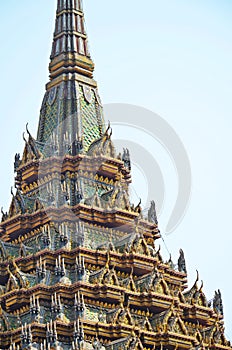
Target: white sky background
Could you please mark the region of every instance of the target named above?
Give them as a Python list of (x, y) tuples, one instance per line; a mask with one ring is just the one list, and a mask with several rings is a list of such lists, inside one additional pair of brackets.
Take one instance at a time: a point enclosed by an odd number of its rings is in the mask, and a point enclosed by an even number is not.
[[(223, 296), (226, 322), (226, 334), (232, 340), (231, 264), (232, 248), (231, 228), (232, 174), (231, 158), (232, 140), (231, 136), (232, 124), (231, 112), (232, 52), (231, 40), (232, 28), (232, 2), (224, 0), (187, 0), (148, 0), (144, 1), (132, 0), (119, 0), (115, 1), (103, 0), (85, 0), (85, 9), (91, 52), (96, 64), (95, 77), (98, 81), (103, 103), (120, 102), (136, 104), (150, 109), (162, 116), (175, 130), (183, 142), (190, 158), (193, 178), (192, 199), (184, 220), (172, 235), (164, 237), (167, 245), (173, 256), (173, 260), (177, 261), (179, 248), (182, 247), (185, 252), (189, 274), (189, 286), (192, 286), (198, 268), (208, 300), (213, 297), (214, 290), (220, 288)], [(13, 184), (13, 167), (14, 153), (23, 151), (22, 133), (28, 121), (32, 134), (36, 135), (40, 107), (44, 92), (44, 86), (48, 79), (48, 66), (54, 23), (56, 1), (7, 0), (0, 3), (1, 80), (0, 92), (0, 147), (1, 151), (0, 202), (7, 210), (10, 198), (10, 188)], [(167, 182), (166, 191), (166, 203), (167, 209), (173, 201), (177, 190), (172, 184), (176, 183), (174, 171), (167, 175), (167, 169), (162, 169)], [(164, 211), (160, 224), (162, 229), (168, 217), (168, 210)], [(139, 196), (143, 196), (143, 190), (140, 186), (136, 190)]]

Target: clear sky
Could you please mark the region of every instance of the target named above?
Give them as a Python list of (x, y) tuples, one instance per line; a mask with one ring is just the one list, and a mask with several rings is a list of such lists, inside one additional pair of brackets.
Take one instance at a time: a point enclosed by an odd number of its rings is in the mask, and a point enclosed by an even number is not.
[[(119, 0), (115, 1), (103, 0), (84, 0), (86, 18), (92, 56), (96, 64), (95, 76), (98, 81), (103, 103), (122, 102), (140, 105), (150, 109), (162, 116), (176, 131), (183, 142), (190, 158), (193, 178), (192, 199), (186, 215), (183, 221), (173, 234), (164, 238), (174, 260), (178, 258), (179, 247), (184, 248), (189, 274), (189, 287), (194, 282), (196, 268), (204, 282), (204, 289), (208, 298), (212, 298), (215, 289), (221, 288), (224, 302), (227, 336), (232, 340), (231, 264), (232, 234), (231, 222), (232, 182), (231, 150), (232, 146), (232, 106), (231, 102), (232, 84), (232, 47), (231, 43), (232, 27), (232, 2), (228, 0), (145, 0)], [(56, 5), (54, 0), (7, 0), (0, 3), (1, 82), (0, 89), (0, 124), (1, 130), (0, 145), (1, 149), (0, 202), (7, 209), (10, 197), (10, 187), (13, 183), (13, 163), (14, 153), (23, 151), (22, 133), (27, 122), (35, 136), (44, 90), (44, 86), (48, 79), (48, 67)], [(172, 200), (176, 190), (171, 188), (166, 194), (167, 203)], [(162, 227), (165, 217), (160, 219)], [(170, 187), (170, 175), (167, 181)]]

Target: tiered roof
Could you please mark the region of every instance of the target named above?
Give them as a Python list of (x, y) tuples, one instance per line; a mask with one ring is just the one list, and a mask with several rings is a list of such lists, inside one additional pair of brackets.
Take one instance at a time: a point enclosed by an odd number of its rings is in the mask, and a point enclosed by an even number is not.
[(131, 167), (128, 151), (118, 155), (111, 140), (112, 131), (110, 125), (105, 129), (100, 98), (92, 76), (94, 66), (89, 54), (81, 0), (58, 0), (56, 22), (50, 67), (50, 81), (47, 85), (41, 111), (37, 139), (33, 138), (28, 129), (23, 156), (16, 155), (14, 164), (16, 175), (15, 181), (16, 191), (12, 191), (12, 201), (8, 212), (2, 211), (2, 222), (0, 226), (0, 349), (104, 349), (108, 350), (131, 349), (232, 349), (224, 336), (223, 311), (220, 291), (216, 292), (213, 302), (208, 302), (198, 276), (191, 290), (187, 286), (187, 273), (184, 253), (180, 249), (180, 256), (176, 265), (170, 258), (166, 263), (163, 259), (157, 241), (160, 237), (155, 205), (152, 201), (148, 216), (144, 216), (140, 203), (136, 205), (132, 204), (129, 197), (130, 173)]

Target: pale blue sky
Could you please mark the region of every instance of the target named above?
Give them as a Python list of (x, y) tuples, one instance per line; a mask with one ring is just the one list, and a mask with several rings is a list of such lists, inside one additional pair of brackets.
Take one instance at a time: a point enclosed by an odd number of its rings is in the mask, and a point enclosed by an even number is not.
[[(232, 140), (231, 136), (232, 124), (231, 112), (232, 72), (231, 68), (232, 56), (231, 36), (232, 32), (232, 2), (223, 0), (161, 0), (119, 0), (115, 1), (103, 0), (85, 0), (86, 17), (92, 55), (96, 64), (96, 74), (103, 102), (123, 102), (140, 105), (149, 108), (160, 115), (172, 125), (184, 143), (192, 165), (193, 181), (192, 200), (185, 218), (174, 234), (165, 238), (167, 245), (176, 260), (181, 246), (185, 251), (189, 273), (189, 286), (193, 283), (196, 267), (205, 283), (205, 291), (209, 300), (213, 295), (214, 290), (220, 287), (224, 300), (226, 323), (226, 333), (232, 340), (231, 265), (232, 234), (231, 223), (232, 173), (231, 158)], [(0, 176), (0, 201), (6, 209), (9, 202), (10, 187), (13, 183), (13, 162), (14, 154), (23, 150), (22, 134), (28, 121), (31, 129), (35, 135), (45, 83), (48, 79), (48, 66), (54, 22), (56, 0), (20, 0), (7, 0), (0, 3), (1, 82), (0, 113), (1, 136), (0, 141), (2, 170)], [(174, 190), (167, 193), (167, 200), (172, 200)]]

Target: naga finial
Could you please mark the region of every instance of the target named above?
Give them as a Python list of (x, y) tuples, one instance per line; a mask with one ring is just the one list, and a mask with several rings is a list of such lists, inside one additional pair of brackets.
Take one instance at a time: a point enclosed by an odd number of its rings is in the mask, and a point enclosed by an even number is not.
[(197, 276), (196, 280), (194, 284), (195, 287), (199, 281), (199, 274), (198, 270), (196, 270), (197, 274)]
[(32, 139), (32, 136), (30, 132), (28, 127), (29, 123), (27, 123), (26, 126), (26, 130), (29, 137), (29, 140)]
[(25, 137), (25, 133), (23, 131), (23, 139), (25, 142), (26, 144), (28, 142)]
[(29, 123), (27, 121), (26, 126), (26, 130), (28, 134), (29, 135), (30, 135), (29, 128), (28, 130), (28, 125)]
[(201, 286), (199, 290), (201, 292), (202, 292), (204, 284), (203, 279), (201, 282)]
[(111, 127), (110, 131), (109, 138), (111, 138), (113, 133), (113, 129)]
[(140, 197), (140, 200), (138, 204), (135, 208), (134, 211), (140, 214), (142, 210), (141, 205), (142, 201)]
[(105, 135), (108, 135), (108, 133), (111, 127), (110, 121), (108, 121), (108, 125), (106, 131), (105, 130)]

